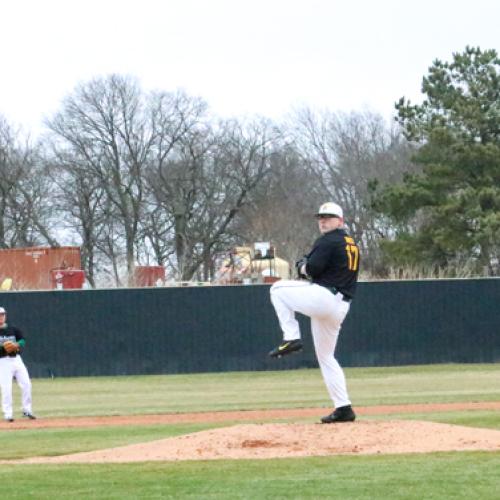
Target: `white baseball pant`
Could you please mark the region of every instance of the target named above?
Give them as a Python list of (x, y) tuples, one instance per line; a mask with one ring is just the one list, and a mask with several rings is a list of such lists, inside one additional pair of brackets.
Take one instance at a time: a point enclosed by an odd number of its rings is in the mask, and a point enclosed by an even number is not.
[(350, 308), (350, 304), (342, 299), (341, 293), (335, 295), (324, 287), (304, 281), (280, 280), (273, 284), (270, 291), (272, 303), (275, 309), (285, 341), (301, 339), (299, 324), (295, 317), (295, 311), (311, 318), (311, 328), (316, 355), (328, 392), (336, 408), (351, 404), (348, 395), (344, 373), (334, 355), (336, 345), (341, 326)]
[(2, 410), (4, 414), (4, 418), (8, 419), (13, 417), (13, 409), (12, 386), (14, 376), (21, 391), (22, 406), (23, 412), (32, 413), (32, 396), (31, 383), (27, 369), (19, 354), (14, 357), (0, 357), (0, 386), (2, 397)]

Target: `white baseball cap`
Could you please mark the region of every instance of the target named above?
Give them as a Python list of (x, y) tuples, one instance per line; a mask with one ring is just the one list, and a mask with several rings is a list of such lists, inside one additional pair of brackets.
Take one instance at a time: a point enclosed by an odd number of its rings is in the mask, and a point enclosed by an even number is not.
[(321, 205), (316, 216), (327, 215), (336, 216), (340, 218), (343, 218), (343, 211), (341, 207), (337, 204), (332, 202), (328, 202)]
[(0, 314), (5, 314), (6, 312), (6, 310), (2, 307), (0, 307)]

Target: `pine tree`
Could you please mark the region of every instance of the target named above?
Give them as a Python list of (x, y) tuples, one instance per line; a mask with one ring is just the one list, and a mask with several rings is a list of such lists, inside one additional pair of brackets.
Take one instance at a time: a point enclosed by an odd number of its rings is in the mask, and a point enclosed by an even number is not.
[(435, 266), (453, 268), (466, 261), (472, 263), (477, 272), (495, 274), (500, 254), (500, 61), (495, 50), (482, 51), (478, 48), (467, 47), (462, 54), (453, 54), (453, 61), (449, 63), (436, 60), (430, 68), (428, 76), (423, 78), (422, 91), (427, 97), (420, 105), (413, 105), (403, 97), (396, 105), (397, 120), (403, 128), (406, 138), (420, 145), (413, 160), (422, 167), (421, 173), (407, 176), (402, 184), (375, 191), (374, 208), (395, 222), (395, 239), (383, 243), (386, 254), (393, 263), (402, 264), (426, 263)]

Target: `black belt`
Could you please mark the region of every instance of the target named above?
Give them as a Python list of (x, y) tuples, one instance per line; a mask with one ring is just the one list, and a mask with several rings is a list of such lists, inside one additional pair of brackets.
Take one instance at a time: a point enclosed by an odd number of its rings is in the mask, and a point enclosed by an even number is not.
[(335, 287), (325, 287), (335, 295), (339, 294), (342, 296), (342, 300), (348, 303), (350, 303), (352, 302), (352, 298), (347, 296), (343, 294)]

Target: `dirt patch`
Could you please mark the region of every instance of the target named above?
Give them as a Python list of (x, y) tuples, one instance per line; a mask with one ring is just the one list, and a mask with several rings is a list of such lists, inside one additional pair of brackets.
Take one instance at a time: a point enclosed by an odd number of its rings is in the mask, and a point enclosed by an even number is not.
[(418, 421), (395, 421), (364, 421), (331, 425), (311, 424), (242, 424), (145, 443), (56, 457), (43, 457), (7, 462), (12, 463), (112, 463), (154, 461), (204, 460), (223, 459), (263, 459), (289, 457), (323, 456), (345, 454), (425, 453), (438, 451), (483, 450), (500, 451), (500, 431)]
[[(118, 416), (79, 417), (59, 418), (40, 418), (34, 421), (23, 419), (11, 423), (5, 422), (0, 422), (0, 429), (47, 428), (64, 428), (133, 425), (143, 425), (189, 423), (244, 422), (277, 420), (297, 418), (312, 418), (316, 419), (330, 412), (330, 408), (315, 408), (257, 410), (184, 413)], [(375, 415), (388, 415), (414, 413), (425, 413), (474, 410), (491, 410), (500, 411), (500, 402), (494, 401), (492, 402), (445, 403), (429, 403), (402, 405), (387, 405), (363, 407), (355, 406), (355, 411), (359, 417)]]
[(332, 425), (284, 423), (271, 423), (259, 424), (251, 422), (269, 422), (273, 420), (314, 418), (315, 420), (332, 410), (323, 408), (285, 409), (150, 415), (82, 417), (70, 418), (44, 418), (32, 421), (18, 420), (12, 423), (0, 422), (0, 429), (45, 428), (77, 428), (104, 426), (143, 425), (185, 423), (250, 422), (146, 443), (56, 457), (37, 457), (21, 460), (0, 461), (0, 463), (92, 463), (229, 459), (259, 459), (289, 457), (322, 456), (344, 454), (419, 453), (441, 451), (484, 450), (500, 451), (500, 431), (418, 421), (377, 421), (363, 420), (363, 416), (476, 410), (487, 410), (500, 411), (500, 402), (478, 402), (474, 403), (451, 403), (373, 406), (355, 408), (359, 419), (355, 422)]

